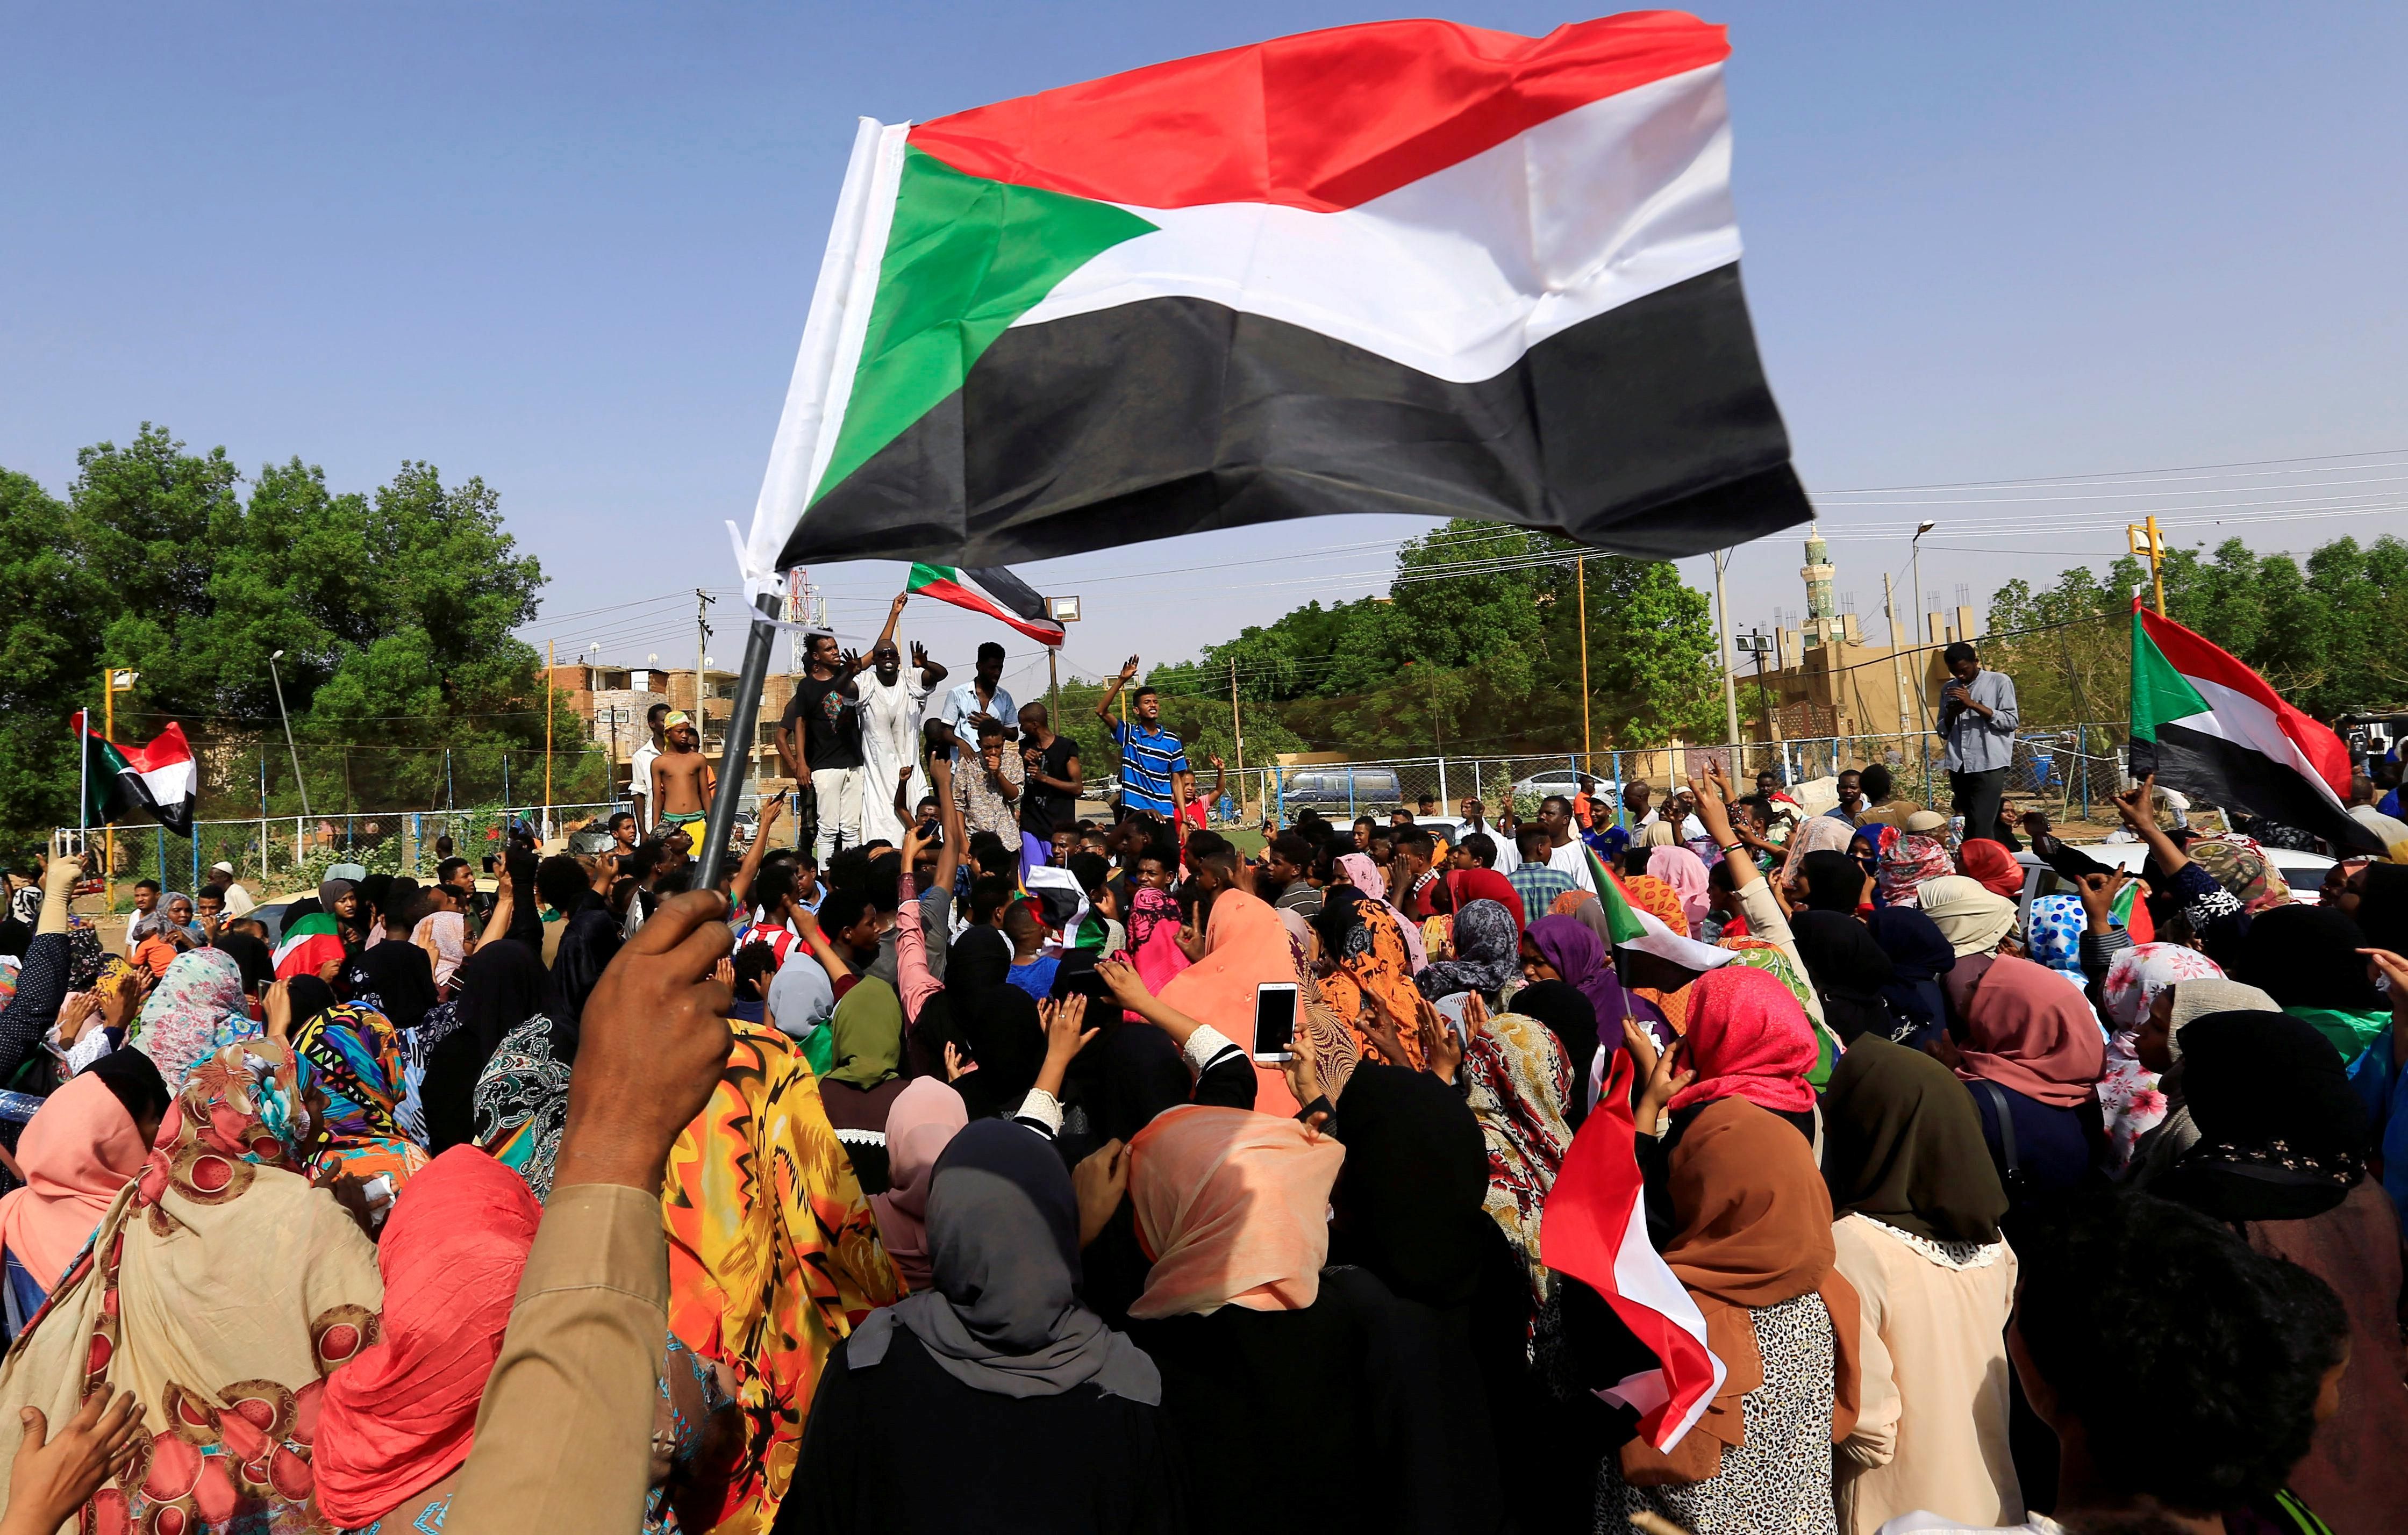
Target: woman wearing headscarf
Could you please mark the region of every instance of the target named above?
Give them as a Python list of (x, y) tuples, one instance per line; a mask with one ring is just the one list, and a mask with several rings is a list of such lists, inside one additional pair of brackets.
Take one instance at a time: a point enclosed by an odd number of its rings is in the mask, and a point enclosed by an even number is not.
[[(1825, 852), (1841, 855), (1844, 859), (1856, 833), (1852, 823), (1828, 815), (1807, 817), (1788, 842), (1781, 874), (1784, 884), (1791, 883), (1802, 877), (1804, 859), (1811, 854)], [(1855, 868), (1854, 860), (1848, 860), (1850, 867)]]
[(1474, 867), (1448, 871), (1444, 880), (1457, 913), (1472, 903), (1484, 900), (1495, 902), (1506, 908), (1512, 918), (1517, 934), (1531, 920), (1519, 893), (1504, 875), (1490, 868)]
[(1668, 1106), (1673, 1122), (1667, 1143), (1676, 1144), (1685, 1124), (1711, 1103), (1725, 1097), (1742, 1097), (1794, 1125), (1812, 1146), (1817, 1140), (1813, 1090), (1807, 1077), (1817, 1062), (1818, 1039), (1797, 999), (1775, 977), (1746, 966), (1727, 965), (1700, 975), (1689, 988), (1691, 1006), (1683, 1067), (1695, 1073), (1695, 1079), (1673, 1094)]
[[(1247, 891), (1224, 885), (1211, 898), (1202, 957), (1155, 993), (1163, 1004), (1213, 1030), (1252, 1057), (1259, 987), (1265, 984), (1299, 985), (1301, 978), (1285, 928), (1271, 906)], [(1277, 1066), (1256, 1064), (1256, 1107), (1267, 1114), (1292, 1115), (1298, 1110)], [(1418, 1012), (1407, 1011), (1404, 1019), (1415, 1018)]]
[(1881, 990), (1888, 1008), (1911, 1030), (1901, 1041), (1920, 1048), (1933, 1032), (1944, 1028), (1948, 1016), (1942, 978), (1956, 965), (1953, 947), (1928, 916), (1914, 905), (1897, 905), (1878, 909), (1866, 917), (1866, 928), (1891, 960), (1894, 979)]
[(1560, 979), (1542, 979), (1525, 986), (1512, 996), (1513, 1016), (1534, 1019), (1547, 1030), (1571, 1077), (1561, 1103), (1562, 1116), (1569, 1130), (1576, 1131), (1586, 1116), (1596, 1090), (1592, 1086), (1592, 1074), (1598, 1060), (1606, 1053), (1600, 1048), (1599, 1021), (1589, 998)]
[(2369, 977), (2365, 958), (2359, 951), (2369, 945), (2358, 923), (2339, 911), (2306, 905), (2281, 905), (2254, 915), (2232, 962), (2232, 977), (2258, 986), (2274, 997), (2286, 1012), (2313, 1025), (2332, 1045), (2345, 1065), (2354, 1065), (2370, 1045), (2391, 1032), (2391, 1009)]
[(1950, 970), (1952, 988), (1964, 983), (1965, 959), (1998, 953), (2003, 941), (2013, 937), (2017, 926), (2016, 903), (1961, 875), (1945, 875), (1927, 881), (1917, 891), (1918, 906), (1944, 936), (1960, 963)]
[(2335, 1411), (2318, 1425), (2309, 1455), (2290, 1472), (2289, 1488), (2336, 1531), (2395, 1528), (2408, 1501), (2408, 1463), (2398, 1452), (2408, 1440), (2408, 1367), (2398, 1320), (2402, 1294), (2401, 1226), (2392, 1203), (2366, 1172), (2367, 1119), (2329, 1040), (2309, 1020), (2260, 1011), (2199, 1016), (2182, 1030), (2186, 1099), (2201, 1138), (2151, 1190), (2228, 1223), (2258, 1251), (2296, 1263), (2329, 1284), (2348, 1313), (2351, 1337)]
[(2190, 843), (2184, 850), (2189, 861), (2200, 867), (2240, 903), (2243, 912), (2254, 914), (2292, 903), (2292, 892), (2281, 874), (2255, 846), (2222, 838), (2212, 838)]
[(1875, 905), (1881, 907), (1914, 903), (1916, 892), (1928, 881), (1953, 873), (1944, 845), (1937, 837), (1906, 831), (1885, 850), (1875, 880)]
[(903, 1026), (901, 1002), (894, 988), (874, 977), (863, 977), (838, 1003), (830, 1022), (831, 1058), (829, 1070), (822, 1075), (821, 1097), (829, 1122), (854, 1159), (867, 1187), (886, 1187), (884, 1124), (905, 1085), (902, 1074)]
[(1647, 874), (1665, 883), (1679, 899), (1689, 936), (1697, 936), (1711, 907), (1707, 869), (1697, 854), (1683, 846), (1655, 848), (1649, 855)]
[[(1580, 1456), (1540, 1440), (1557, 1416), (1529, 1369), (1529, 1334), (1538, 1308), (1526, 1272), (1501, 1228), (1486, 1212), (1491, 1172), (1483, 1131), (1463, 1093), (1437, 1074), (1375, 1065), (1356, 1071), (1327, 1126), (1347, 1152), (1330, 1196), (1330, 1267), (1324, 1288), (1340, 1287), (1391, 1337), (1406, 1372), (1383, 1382), (1388, 1392), (1419, 1392), (1429, 1416), (1415, 1425), (1451, 1449), (1410, 1467), (1408, 1494), (1419, 1522), (1436, 1530), (1495, 1529), (1509, 1504), (1531, 1528), (1560, 1528), (1560, 1514), (1578, 1507)], [(1506, 1441), (1536, 1452), (1543, 1466), (1516, 1465), (1513, 1487), (1500, 1487), (1494, 1445)]]
[(2125, 1173), (2125, 1182), (2133, 1188), (2147, 1188), (2172, 1170), (2180, 1157), (2200, 1138), (2189, 1112), (2183, 1086), (2181, 1031), (2191, 1021), (2219, 1012), (2282, 1012), (2272, 997), (2258, 988), (2224, 978), (2179, 981), (2157, 993), (2137, 1032), (2133, 1050), (2142, 1066), (2157, 1073), (2167, 1111), (2158, 1125), (2142, 1134)]
[(284, 1532), (316, 1526), (312, 1442), (327, 1378), (373, 1339), (383, 1297), (374, 1246), (350, 1214), (305, 1175), (305, 1146), (317, 1131), (307, 1101), (308, 1071), (280, 1041), (251, 1038), (223, 1048), (190, 1072), (138, 1177), (117, 1195), (98, 1230), (0, 1367), (0, 1455), (16, 1456), (27, 1406), (63, 1426), (89, 1389), (133, 1390), (152, 1430), (148, 1451), (123, 1476), (107, 1480), (83, 1513), (88, 1528), (226, 1528), (237, 1509), (251, 1528)]
[(2014, 854), (2001, 844), (1984, 837), (1974, 837), (1958, 845), (1956, 857), (1957, 871), (1992, 892), (2011, 900), (2020, 900), (2025, 881), (2024, 871)]
[(1791, 917), (1796, 945), (1805, 960), (1808, 978), (1821, 1002), (1824, 1018), (1843, 1045), (1850, 1045), (1866, 1033), (1891, 1040), (1903, 1030), (1885, 1001), (1884, 990), (1895, 982), (1897, 969), (1865, 923), (1835, 912), (1809, 910)]
[(239, 963), (231, 956), (218, 949), (194, 949), (176, 957), (144, 1002), (137, 1021), (128, 1033), (128, 1042), (150, 1057), (170, 1085), (179, 1084), (190, 1068), (232, 1042), (261, 1031), (250, 1016), (244, 997)]
[(2031, 960), (2068, 977), (2077, 986), (2086, 988), (2089, 980), (2082, 959), (2083, 940), (2089, 923), (2082, 898), (2066, 892), (2039, 896), (2030, 904), (2026, 925), (2025, 946)]
[[(1324, 907), (1310, 919), (1320, 943), (1319, 983), (1327, 1003), (1354, 1032), (1358, 1051), (1368, 1043), (1366, 994), (1376, 996), (1389, 1017), (1407, 1022), (1417, 1016), (1412, 966), (1401, 929), (1390, 908), (1348, 885), (1333, 885), (1326, 890)], [(1412, 1065), (1420, 1065), (1418, 1035), (1407, 1029), (1400, 1042)]]
[(411, 944), (395, 942), (373, 945), (348, 959), (341, 978), (346, 998), (384, 1016), (396, 1029), (407, 1031), (418, 1028), (439, 999), (427, 953)]
[(891, 1106), (885, 1127), (890, 1182), (887, 1191), (869, 1197), (883, 1247), (901, 1279), (914, 1292), (927, 1288), (933, 1282), (925, 1221), (927, 1203), (936, 1166), (946, 1146), (968, 1123), (962, 1097), (950, 1085), (932, 1077), (918, 1077), (905, 1086)]
[[(731, 1370), (746, 1430), (721, 1508), (710, 1511), (710, 1527), (721, 1535), (758, 1535), (769, 1528), (793, 1477), (801, 1428), (827, 1354), (876, 1307), (896, 1300), (902, 1291), (852, 1166), (821, 1105), (819, 1085), (792, 1039), (767, 1027), (732, 1020), (729, 1062), (703, 1112), (681, 1133), (670, 1153), (662, 1202), (668, 1246), (669, 1329), (693, 1353)], [(998, 986), (995, 989), (1035, 1007), (1025, 992)], [(959, 1007), (963, 1000), (949, 984), (946, 995)]]
[[(1951, 988), (1960, 1025), (1954, 1042), (1937, 1046), (1971, 1094), (1994, 1163), (2015, 1208), (2087, 1180), (2107, 1156), (2103, 1123), (2094, 1087), (2104, 1067), (2103, 1040), (2094, 1014), (2083, 997), (2046, 969), (2014, 956), (1997, 956), (1960, 995)], [(1962, 959), (1951, 980), (1968, 967)]]
[(322, 1175), (346, 1174), (364, 1180), (385, 1176), (397, 1190), (427, 1161), (427, 1153), (401, 1130), (396, 1114), (401, 1095), (398, 1080), (401, 1069), (399, 1031), (380, 1015), (356, 1003), (339, 1003), (294, 1026), (290, 1041), (295, 1053), (311, 1070), (311, 1082), (326, 1101), (321, 1118), (325, 1138), (312, 1164)]
[(252, 999), (258, 998), (274, 980), (273, 954), (263, 941), (246, 932), (222, 931), (212, 942), (212, 946), (234, 957), (241, 974), (243, 990)]
[[(142, 1169), (164, 1102), (143, 1125), (108, 1076), (87, 1070), (49, 1096), (21, 1132), (14, 1155), (27, 1181), (0, 1198), (0, 1254), (5, 1254), (7, 1337), (13, 1339), (93, 1235), (118, 1194)], [(138, 1052), (128, 1052), (135, 1059), (148, 1062)], [(153, 1089), (165, 1100), (164, 1083)]]
[(1859, 1298), (1862, 1387), (1856, 1422), (1840, 1450), (1837, 1499), (1838, 1528), (1848, 1535), (1872, 1535), (1888, 1519), (1919, 1509), (1979, 1528), (2018, 1523), (2026, 1511), (2009, 1443), (2009, 1388), (2004, 1332), (2014, 1294), (2017, 1260), (1997, 1226), (2009, 1202), (1982, 1143), (1978, 1116), (1950, 1071), (1928, 1056), (1873, 1037), (1854, 1042), (1822, 1102), (1828, 1135), (1824, 1174), (1834, 1206), (1835, 1264)]
[[(1552, 1293), (1551, 1278), (1541, 1256), (1540, 1217), (1574, 1132), (1570, 1114), (1578, 1081), (1555, 1030), (1541, 1019), (1516, 1011), (1476, 1019), (1458, 1068), (1469, 1103), (1485, 1143), (1488, 1171), (1484, 1208), (1505, 1235), (1526, 1272), (1535, 1306), (1542, 1307)], [(1585, 1010), (1585, 999), (1555, 983), (1565, 1001)]]
[[(1677, 1037), (1657, 1004), (1626, 990), (1609, 961), (1609, 952), (1596, 931), (1576, 917), (1550, 917), (1533, 922), (1524, 935), (1522, 949), (1525, 974), (1534, 985), (1554, 979), (1570, 987), (1591, 1004), (1591, 1026), (1606, 1040), (1618, 1041), (1624, 1018), (1635, 1019), (1664, 1046)], [(1573, 1061), (1575, 1073), (1585, 1089), (1594, 1072), (1594, 1062), (1583, 1055)], [(1590, 1098), (1585, 1090), (1580, 1096), (1579, 1113), (1585, 1115)], [(1570, 1033), (1559, 1033), (1569, 1049), (1578, 1043)], [(1522, 994), (1516, 993), (1515, 1006), (1522, 1006)]]
[(2204, 955), (2185, 945), (2153, 943), (2118, 950), (2102, 983), (2103, 1012), (2113, 1031), (2106, 1046), (2105, 1068), (2098, 1087), (2109, 1141), (2118, 1169), (2129, 1165), (2140, 1139), (2165, 1119), (2169, 1107), (2158, 1072), (2139, 1058), (2139, 1032), (2147, 1025), (2158, 997), (2181, 983), (2224, 978), (2220, 968)]
[(1802, 909), (1823, 910), (1853, 915), (1863, 905), (1866, 877), (1862, 867), (1843, 851), (1816, 850), (1799, 860), (1799, 879), (1792, 900)]
[(562, 1031), (553, 1019), (538, 1013), (511, 1030), (488, 1059), (472, 1095), (473, 1144), (520, 1177), (539, 1204), (550, 1199), (559, 1145), (566, 1128), (572, 1065), (562, 1045)]
[(1455, 913), (1454, 923), (1455, 958), (1431, 963), (1412, 978), (1421, 995), (1434, 1001), (1461, 993), (1478, 993), (1487, 1004), (1496, 1004), (1501, 991), (1520, 972), (1517, 927), (1511, 913), (1499, 903), (1484, 899), (1473, 901)]
[(419, 1030), (425, 1059), (419, 1096), (423, 1108), (427, 1149), (434, 1154), (476, 1140), (474, 1096), (486, 1064), (508, 1034), (542, 1010), (549, 982), (539, 959), (526, 946), (513, 942), (483, 945), (462, 966), (454, 997), (429, 1013)]
[(317, 1427), (313, 1461), (318, 1506), (338, 1528), (367, 1528), (396, 1515), (395, 1528), (408, 1528), (434, 1504), (438, 1523), (455, 1473), (467, 1459), (485, 1382), (497, 1358), (542, 1210), (523, 1183), (475, 1148), (461, 1146), (434, 1158), (397, 1201), (376, 1249), (386, 1295), (376, 1340), (328, 1381)]
[(1191, 962), (1177, 940), (1182, 921), (1177, 900), (1167, 892), (1141, 885), (1133, 891), (1128, 933), (1131, 953), (1150, 988), (1158, 990)]
[[(928, 1186), (926, 1225), (933, 1285), (870, 1315), (828, 1358), (790, 1491), (775, 1523), (779, 1531), (917, 1531), (1020, 1528), (1088, 1533), (1185, 1528), (1161, 1371), (1126, 1335), (1112, 1330), (1082, 1302), (1078, 1199), (1054, 1148), (1022, 1126), (990, 1120), (964, 1127), (945, 1148)], [(1251, 1458), (1196, 1445), (1219, 1472)], [(939, 1450), (943, 1473), (932, 1475), (931, 1449)]]
[(1693, 1428), (1668, 1454), (1634, 1438), (1600, 1466), (1598, 1529), (1645, 1509), (1697, 1535), (1774, 1529), (1813, 1530), (1833, 1528), (1832, 1447), (1853, 1428), (1857, 1402), (1859, 1320), (1856, 1293), (1834, 1266), (1831, 1201), (1808, 1144), (1774, 1116), (1738, 1097), (1722, 1097), (1703, 1109), (1670, 1153), (1671, 1225), (1662, 1258), (1703, 1313), (1709, 1347), (1727, 1371), (1720, 1387)]
[[(1347, 1153), (1339, 1142), (1292, 1120), (1213, 1106), (1178, 1106), (1157, 1116), (1129, 1144), (1127, 1189), (1140, 1244), (1153, 1259), (1143, 1292), (1131, 1308), (1130, 1337), (1160, 1368), (1165, 1411), (1189, 1493), (1191, 1527), (1199, 1530), (1255, 1528), (1269, 1509), (1298, 1528), (1375, 1531), (1446, 1527), (1412, 1504), (1414, 1461), (1448, 1459), (1426, 1383), (1394, 1381), (1394, 1299), (1380, 1281), (1358, 1269), (1328, 1268), (1330, 1193)], [(1226, 1454), (1237, 1434), (1265, 1444), (1312, 1445), (1312, 1473), (1297, 1478), (1277, 1457)]]

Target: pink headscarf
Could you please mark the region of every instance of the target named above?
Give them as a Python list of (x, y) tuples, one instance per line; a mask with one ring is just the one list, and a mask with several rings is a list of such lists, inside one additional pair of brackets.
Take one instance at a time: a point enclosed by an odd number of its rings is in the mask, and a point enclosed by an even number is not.
[(934, 1282), (924, 1224), (925, 1208), (936, 1163), (953, 1136), (967, 1125), (967, 1108), (959, 1093), (951, 1086), (933, 1077), (913, 1078), (890, 1106), (885, 1127), (891, 1184), (889, 1190), (869, 1198), (882, 1241), (896, 1270), (915, 1291), (928, 1288)]
[(1371, 899), (1385, 901), (1385, 877), (1371, 858), (1364, 853), (1342, 854), (1336, 861), (1350, 884)]
[(2157, 994), (2182, 981), (2224, 977), (2224, 972), (2212, 959), (2186, 945), (2165, 943), (2145, 943), (2118, 951), (2101, 987), (2108, 1013), (2118, 1030), (2137, 1030), (2148, 1014)]
[(1179, 1105), (1161, 1113), (1130, 1144), (1129, 1192), (1141, 1247), (1154, 1260), (1143, 1293), (1128, 1311), (1135, 1319), (1209, 1314), (1228, 1303), (1261, 1311), (1306, 1309), (1317, 1299), (1319, 1273), (1327, 1258), (1329, 1194), (1344, 1158), (1344, 1147), (1289, 1118), (1219, 1106)]
[(47, 1287), (56, 1283), (100, 1224), (115, 1196), (141, 1171), (148, 1152), (128, 1112), (102, 1077), (88, 1072), (72, 1078), (46, 1100), (22, 1130), (16, 1154), (29, 1182), (0, 1199), (0, 1240), (37, 1283)]
[(1691, 936), (1696, 937), (1710, 910), (1709, 871), (1697, 854), (1683, 846), (1658, 846), (1650, 853), (1646, 871), (1648, 875), (1664, 881), (1679, 896)]
[(1673, 1110), (1721, 1098), (1739, 1097), (1777, 1112), (1797, 1113), (1812, 1107), (1815, 1096), (1806, 1077), (1819, 1058), (1816, 1037), (1798, 998), (1771, 973), (1742, 964), (1727, 964), (1700, 975), (1687, 989), (1686, 1065), (1698, 1072), (1697, 1079), (1675, 1094), (1669, 1106)]
[(1995, 958), (1966, 998), (1962, 1010), (1966, 1032), (1956, 1073), (1965, 1080), (1987, 1079), (2051, 1106), (2071, 1107), (2089, 1097), (2104, 1068), (2104, 1042), (2098, 1021), (2082, 995), (2048, 968), (2011, 955)]
[(1900, 836), (1895, 845), (1883, 852), (1874, 885), (1884, 905), (1894, 905), (1908, 901), (1924, 883), (1951, 874), (1953, 870), (1944, 846), (1935, 838), (1914, 832)]

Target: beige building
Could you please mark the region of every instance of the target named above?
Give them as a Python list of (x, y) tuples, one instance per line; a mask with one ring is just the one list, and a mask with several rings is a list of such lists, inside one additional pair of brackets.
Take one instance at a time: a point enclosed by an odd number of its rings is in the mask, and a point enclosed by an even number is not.
[[(627, 791), (630, 760), (648, 738), (647, 718), (651, 706), (660, 704), (698, 717), (704, 754), (724, 761), (726, 730), (738, 676), (735, 672), (712, 670), (703, 673), (697, 710), (696, 673), (693, 669), (627, 668), (569, 664), (551, 668), (550, 679), (587, 725), (590, 739), (609, 752), (620, 794)], [(796, 678), (781, 673), (766, 676), (754, 727), (748, 784), (768, 793), (794, 786), (776, 752), (774, 732), (795, 689)]]

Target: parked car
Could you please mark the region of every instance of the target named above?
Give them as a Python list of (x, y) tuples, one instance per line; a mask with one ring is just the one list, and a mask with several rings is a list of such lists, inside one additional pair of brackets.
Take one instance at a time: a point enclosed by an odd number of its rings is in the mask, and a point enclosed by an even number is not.
[(1375, 813), (1403, 804), (1399, 779), (1394, 769), (1331, 764), (1285, 770), (1273, 783), (1287, 819), (1303, 808), (1355, 814)]
[[(2318, 903), (2320, 884), (2335, 860), (2311, 852), (2270, 846), (2263, 848), (2264, 856), (2290, 887), (2296, 899), (2302, 903)], [(2074, 850), (2139, 876), (2148, 857), (2148, 846), (2138, 841), (2128, 843), (2106, 843), (2080, 846)], [(2030, 903), (2041, 892), (2050, 870), (2034, 855), (2028, 851), (2015, 855), (2027, 876), (2019, 903), (2022, 917), (2028, 919)]]

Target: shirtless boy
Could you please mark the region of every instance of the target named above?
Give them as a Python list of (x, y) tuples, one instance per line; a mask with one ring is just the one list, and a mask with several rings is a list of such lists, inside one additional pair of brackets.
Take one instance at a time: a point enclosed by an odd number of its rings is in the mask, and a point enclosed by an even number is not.
[(665, 721), (665, 748), (651, 765), (652, 801), (657, 812), (656, 834), (664, 836), (691, 828), (696, 842), (715, 787), (716, 774), (699, 749), (699, 734), (690, 717), (683, 710), (670, 713)]

